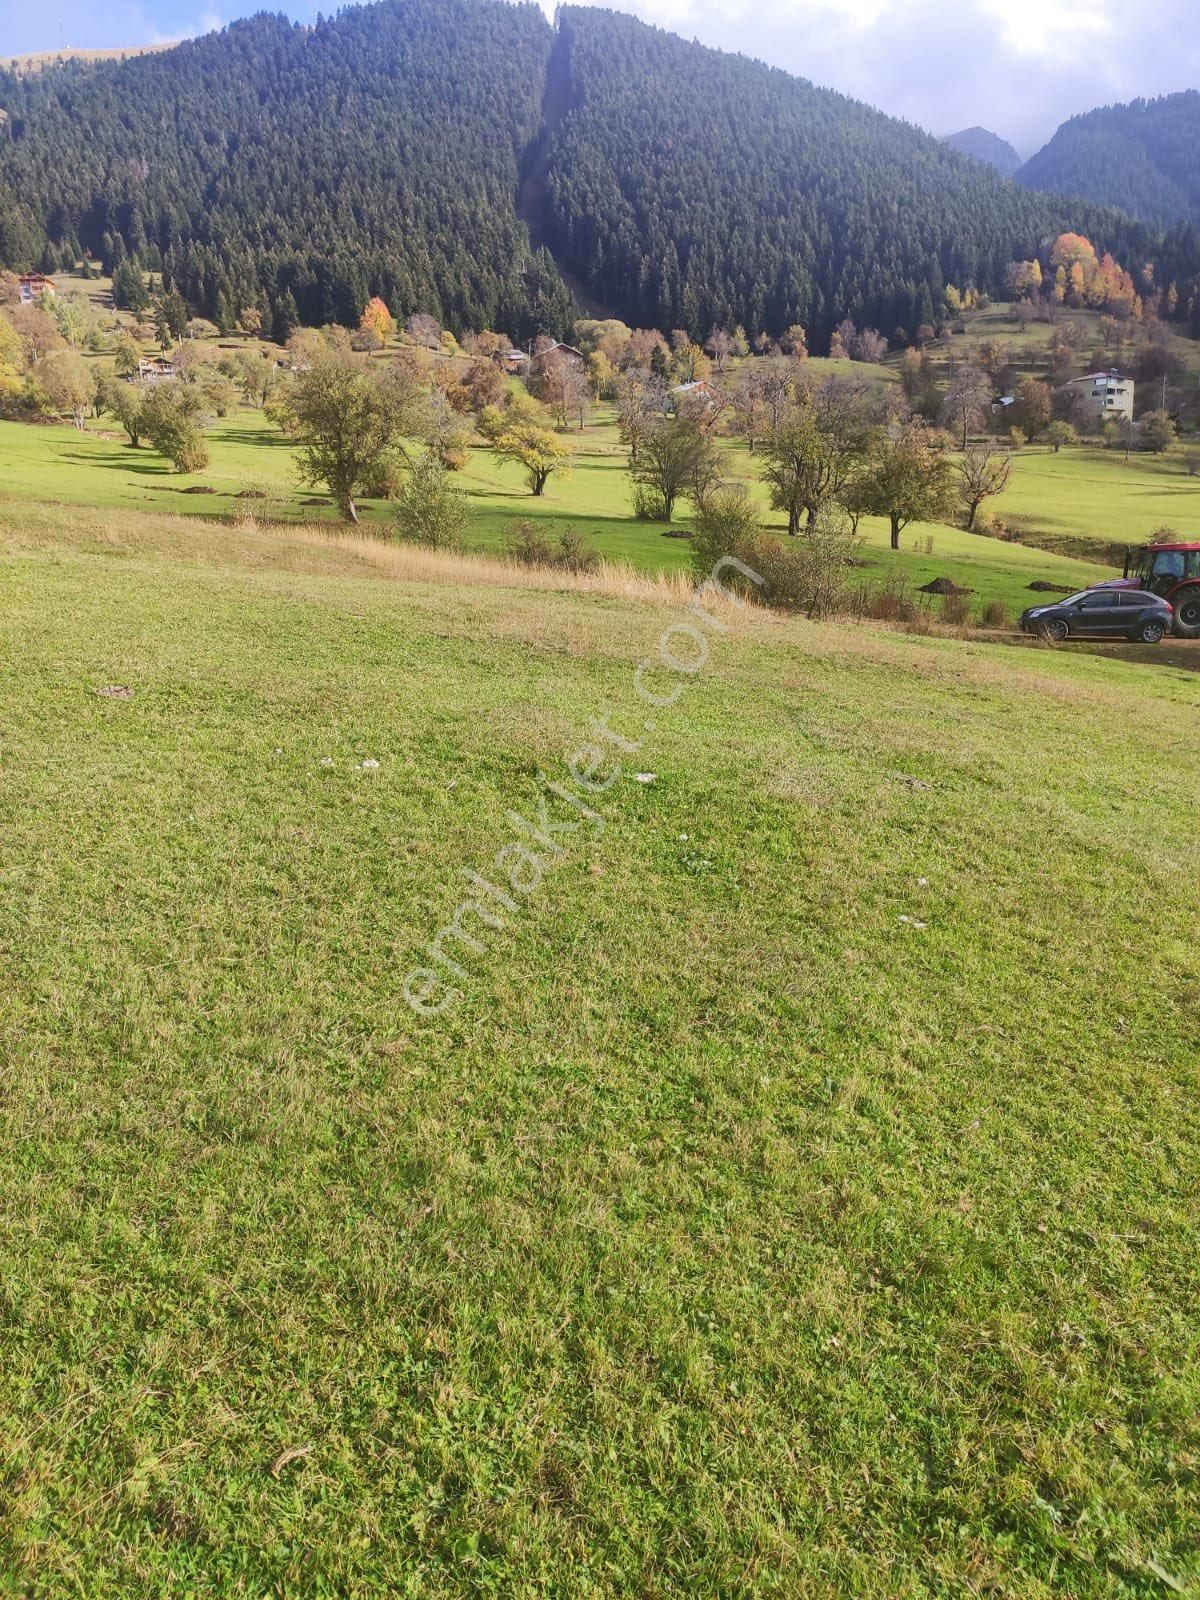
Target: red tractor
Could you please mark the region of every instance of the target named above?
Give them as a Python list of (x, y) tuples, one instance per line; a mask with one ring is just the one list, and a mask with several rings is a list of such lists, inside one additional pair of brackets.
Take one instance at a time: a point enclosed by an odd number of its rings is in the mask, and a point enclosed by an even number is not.
[(1174, 609), (1174, 632), (1179, 638), (1200, 638), (1200, 541), (1152, 542), (1127, 550), (1123, 578), (1101, 586), (1149, 591), (1168, 601)]

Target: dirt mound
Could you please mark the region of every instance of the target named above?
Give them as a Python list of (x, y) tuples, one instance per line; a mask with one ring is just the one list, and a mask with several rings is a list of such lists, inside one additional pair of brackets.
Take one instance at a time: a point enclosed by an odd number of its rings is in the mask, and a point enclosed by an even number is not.
[(207, 495), (217, 493), (217, 490), (209, 486), (201, 485), (187, 486), (179, 492), (191, 495)]
[(693, 538), (693, 534), (690, 530), (676, 529), (670, 529), (664, 531), (662, 535), (665, 538), (689, 540)]
[(947, 577), (939, 577), (920, 587), (918, 592), (942, 596), (957, 596), (970, 594), (975, 591), (967, 587), (960, 587)]
[(332, 504), (331, 500), (318, 496), (304, 499), (301, 504), (305, 506), (328, 506)]
[(1065, 586), (1042, 580), (1035, 580), (1027, 586), (1030, 591), (1042, 593), (1067, 594), (1074, 592), (1069, 586)]
[(263, 500), (268, 497), (266, 491), (260, 489), (248, 488), (238, 492), (236, 497), (240, 500)]

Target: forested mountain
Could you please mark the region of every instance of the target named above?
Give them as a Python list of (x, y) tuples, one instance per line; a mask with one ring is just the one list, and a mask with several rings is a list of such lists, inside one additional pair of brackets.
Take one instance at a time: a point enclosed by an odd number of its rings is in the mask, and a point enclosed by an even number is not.
[(82, 244), (113, 262), (127, 252), (166, 270), (192, 305), (212, 316), (258, 301), (271, 313), (276, 336), (296, 322), (356, 321), (370, 292), (459, 326), (506, 326), (516, 333), (564, 320), (569, 301), (552, 263), (531, 261), (527, 236), (512, 207), (521, 154), (538, 129), (544, 74), (554, 36), (538, 7), (463, 0), (385, 0), (306, 29), (266, 13), (163, 53), (98, 67), (74, 62), (30, 77), (0, 76), (0, 102), (9, 112), (7, 140), (0, 140), (0, 259), (18, 267), (40, 259), (46, 237), (72, 254)]
[(990, 130), (975, 126), (944, 137), (944, 143), (975, 160), (985, 163), (1005, 177), (1012, 177), (1021, 165), (1021, 159), (1014, 147)]
[(1121, 223), (1022, 190), (910, 125), (757, 62), (701, 47), (619, 13), (565, 6), (550, 71), (565, 80), (553, 98), (566, 109), (550, 131), (544, 233), (553, 250), (599, 299), (641, 323), (702, 329), (715, 325), (778, 329), (796, 321), (815, 331), (819, 342), (845, 314), (887, 332), (931, 321), (946, 282), (998, 289), (1013, 256), (1033, 255), (1041, 238), (1071, 224), (1121, 254), (1126, 241)]
[[(488, 0), (384, 0), (305, 27), (265, 14), (163, 52), (114, 63), (69, 62), (29, 76), (0, 75), (0, 264), (52, 270), (88, 249), (110, 268), (129, 257), (180, 289), (193, 309), (227, 325), (245, 305), (256, 306), (277, 338), (299, 321), (355, 323), (369, 295), (379, 295), (398, 313), (429, 312), (456, 331), (493, 326), (519, 337), (568, 327), (572, 305), (564, 279), (628, 322), (705, 333), (716, 324), (775, 333), (799, 321), (819, 351), (842, 317), (892, 333), (934, 320), (946, 284), (1001, 290), (1009, 263), (1069, 227), (1126, 261), (1149, 259), (1149, 235), (1120, 216), (1017, 187), (911, 126), (748, 59), (705, 49), (619, 14), (568, 6), (554, 29), (536, 6)], [(1195, 241), (1178, 240), (1177, 261), (1186, 262)]]
[(1019, 171), (1019, 181), (1033, 189), (1080, 195), (1100, 204), (1115, 206), (1147, 222), (1164, 226), (1185, 221), (1200, 223), (1200, 91), (1187, 92), (1097, 109), (1063, 123), (1048, 144)]

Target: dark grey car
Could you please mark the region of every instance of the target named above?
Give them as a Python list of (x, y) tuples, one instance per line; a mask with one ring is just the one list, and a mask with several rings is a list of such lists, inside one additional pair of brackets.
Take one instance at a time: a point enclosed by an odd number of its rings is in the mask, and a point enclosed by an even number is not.
[(1031, 607), (1020, 618), (1021, 630), (1061, 642), (1069, 637), (1118, 637), (1150, 644), (1159, 643), (1172, 629), (1173, 612), (1170, 603), (1147, 591), (1098, 588), (1083, 591), (1051, 604)]

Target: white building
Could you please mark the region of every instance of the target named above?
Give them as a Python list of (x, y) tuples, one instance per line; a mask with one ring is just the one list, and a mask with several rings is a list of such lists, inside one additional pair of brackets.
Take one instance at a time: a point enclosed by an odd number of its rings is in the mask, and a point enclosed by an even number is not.
[(1114, 371), (1101, 371), (1072, 380), (1065, 387), (1081, 395), (1094, 415), (1102, 421), (1111, 418), (1132, 421), (1134, 413), (1134, 381)]

